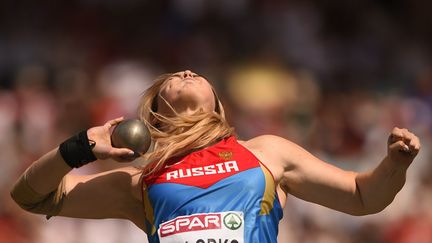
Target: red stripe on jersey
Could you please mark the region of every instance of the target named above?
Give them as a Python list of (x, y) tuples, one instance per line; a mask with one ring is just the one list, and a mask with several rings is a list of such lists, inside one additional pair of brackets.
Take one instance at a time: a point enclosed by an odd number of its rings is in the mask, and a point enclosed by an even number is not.
[[(259, 164), (256, 158), (245, 152), (245, 150), (240, 148), (234, 137), (230, 137), (214, 145), (202, 150), (194, 152), (182, 158), (178, 158), (177, 160), (170, 160), (167, 165), (155, 174), (148, 176), (145, 180), (147, 185), (163, 183), (173, 183), (206, 188), (226, 178), (241, 172), (252, 168), (259, 167)], [(228, 161), (226, 156), (227, 152), (231, 155)]]

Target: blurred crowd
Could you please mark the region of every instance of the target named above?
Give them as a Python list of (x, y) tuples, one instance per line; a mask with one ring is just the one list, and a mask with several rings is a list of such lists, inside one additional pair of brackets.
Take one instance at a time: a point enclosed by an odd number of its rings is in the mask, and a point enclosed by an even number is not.
[[(43, 217), (26, 213), (13, 203), (9, 195), (10, 186), (29, 164), (76, 132), (119, 116), (135, 117), (139, 97), (158, 74), (190, 69), (208, 78), (217, 89), (227, 111), (229, 121), (235, 128), (241, 140), (264, 134), (276, 134), (296, 142), (321, 159), (347, 170), (362, 171), (374, 168), (386, 154), (387, 136), (394, 126), (407, 127), (418, 135), (422, 142), (422, 150), (408, 172), (407, 183), (391, 205), (378, 215), (354, 217), (289, 197), (280, 227), (279, 242), (330, 243), (423, 243), (432, 242), (432, 155), (430, 151), (432, 139), (432, 57), (431, 2), (416, 0), (381, 1), (243, 0), (188, 0), (154, 1), (124, 0), (120, 1), (90, 0), (29, 2), (7, 0), (0, 3), (0, 192), (0, 243), (123, 243), (146, 242), (146, 235), (130, 223), (118, 220), (86, 220), (57, 217), (47, 220)], [(122, 166), (111, 161), (100, 161), (74, 171), (73, 173), (92, 173)]]

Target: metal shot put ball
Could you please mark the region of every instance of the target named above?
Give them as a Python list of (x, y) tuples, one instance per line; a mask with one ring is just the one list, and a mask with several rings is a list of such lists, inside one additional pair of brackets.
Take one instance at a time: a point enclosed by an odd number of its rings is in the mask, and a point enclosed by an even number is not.
[(151, 142), (150, 132), (144, 122), (136, 119), (132, 119), (128, 120), (125, 120), (119, 123), (114, 129), (111, 135), (111, 142), (113, 147), (120, 148), (128, 148), (134, 151), (134, 152), (142, 154), (147, 152), (150, 146)]

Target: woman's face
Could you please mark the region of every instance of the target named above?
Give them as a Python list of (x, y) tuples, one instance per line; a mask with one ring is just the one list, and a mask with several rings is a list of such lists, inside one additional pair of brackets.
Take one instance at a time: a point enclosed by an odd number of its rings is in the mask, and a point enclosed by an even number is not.
[[(187, 70), (172, 74), (164, 83), (161, 87), (160, 91), (160, 95), (175, 109), (177, 113), (184, 114), (191, 114), (199, 110), (210, 112), (215, 110), (215, 100), (212, 87), (206, 79), (193, 72)], [(158, 113), (165, 115), (174, 115), (171, 109), (161, 97), (157, 97), (158, 107)]]

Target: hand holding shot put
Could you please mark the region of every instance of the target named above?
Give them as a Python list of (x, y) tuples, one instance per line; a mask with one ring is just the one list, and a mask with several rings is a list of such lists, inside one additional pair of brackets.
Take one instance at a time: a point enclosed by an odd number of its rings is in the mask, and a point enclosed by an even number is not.
[(130, 162), (146, 152), (150, 146), (151, 141), (150, 134), (144, 122), (137, 120), (126, 120), (122, 117), (107, 121), (103, 126), (91, 127), (87, 132), (90, 143), (94, 142), (93, 153), (97, 159), (113, 159), (118, 162)]
[(96, 158), (102, 160), (109, 159), (113, 159), (119, 162), (130, 162), (135, 159), (135, 154), (133, 150), (123, 147), (114, 147), (111, 142), (111, 127), (115, 126), (125, 119), (122, 117), (107, 121), (104, 125), (90, 128), (87, 133), (90, 143), (94, 142), (92, 151)]
[(151, 144), (150, 132), (144, 122), (137, 119), (131, 119), (127, 120), (122, 120), (116, 124), (114, 129), (111, 135), (111, 142), (113, 147), (120, 148), (128, 148), (134, 152), (134, 156), (138, 157), (143, 154), (147, 152)]
[[(104, 218), (117, 218), (130, 220), (147, 234), (149, 243), (170, 242), (220, 242), (277, 243), (278, 226), (288, 196), (292, 196), (352, 215), (375, 214), (385, 209), (395, 198), (404, 185), (407, 169), (420, 151), (420, 142), (418, 137), (406, 129), (394, 128), (387, 141), (387, 151), (385, 151), (386, 136), (382, 138), (384, 158), (368, 171), (358, 172), (343, 170), (316, 157), (298, 145), (282, 137), (271, 135), (263, 135), (244, 141), (238, 140), (233, 129), (226, 120), (223, 105), (209, 81), (196, 73), (187, 70), (176, 73), (161, 75), (141, 98), (138, 121), (125, 121), (121, 118), (113, 119), (102, 125), (85, 130), (68, 139), (30, 165), (16, 183), (11, 193), (16, 203), (29, 212), (47, 215), (97, 219)], [(135, 159), (137, 154), (146, 158), (149, 163), (140, 167), (126, 165), (118, 169), (83, 176), (69, 173), (73, 168), (77, 168), (97, 160), (113, 159), (120, 162), (129, 162)], [(151, 140), (155, 146), (148, 152)]]

